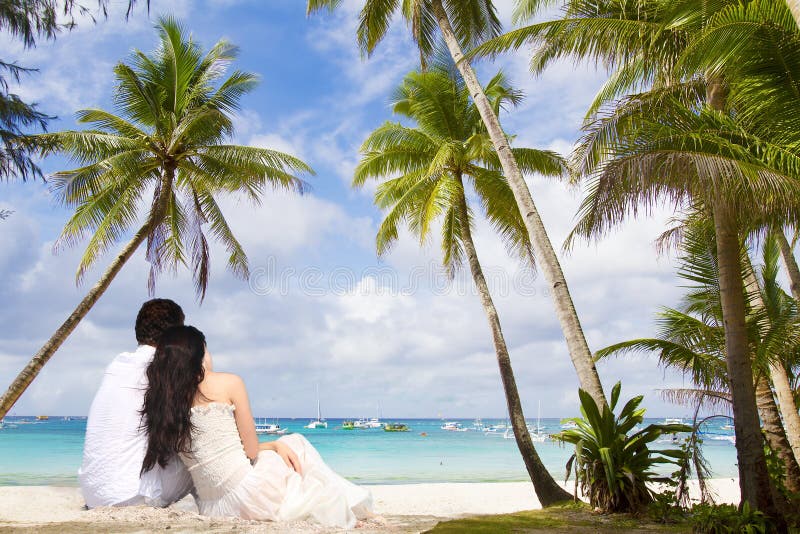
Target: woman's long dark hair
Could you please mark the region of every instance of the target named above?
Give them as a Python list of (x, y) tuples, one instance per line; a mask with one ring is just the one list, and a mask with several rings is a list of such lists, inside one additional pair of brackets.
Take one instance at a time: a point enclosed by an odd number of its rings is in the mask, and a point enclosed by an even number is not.
[(144, 397), (144, 404), (142, 410), (142, 425), (147, 434), (148, 442), (141, 473), (151, 470), (156, 464), (165, 467), (170, 459), (177, 453), (190, 451), (192, 425), (190, 419), (190, 411), (200, 384), (204, 377), (203, 359), (205, 352), (205, 338), (202, 332), (191, 326), (178, 326), (170, 328), (164, 332), (157, 346), (154, 357), (147, 369), (148, 387)]

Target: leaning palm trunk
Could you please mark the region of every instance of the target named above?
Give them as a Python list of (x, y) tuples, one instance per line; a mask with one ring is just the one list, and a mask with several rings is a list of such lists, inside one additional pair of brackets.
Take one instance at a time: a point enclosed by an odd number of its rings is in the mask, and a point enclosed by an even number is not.
[(543, 273), (552, 294), (556, 311), (581, 388), (591, 395), (599, 407), (605, 406), (606, 402), (601, 383), (570, 294), (557, 256), (547, 234), (540, 216), (498, 119), (471, 66), (465, 58), (441, 0), (432, 0), (432, 7), (440, 29), (449, 50), (479, 111), (481, 117), (489, 133), (493, 146), (499, 157), (503, 171), (509, 183), (525, 223), (539, 268)]
[(765, 437), (769, 446), (777, 455), (784, 467), (785, 473), (784, 486), (792, 493), (800, 493), (800, 467), (793, 453), (782, 424), (779, 412), (768, 381), (762, 374), (756, 382), (756, 397), (758, 409)]
[(107, 289), (112, 281), (124, 265), (148, 236), (150, 224), (144, 226), (122, 250), (98, 281), (81, 301), (72, 313), (45, 344), (32, 358), (22, 371), (17, 376), (4, 395), (0, 399), (0, 419), (2, 419), (16, 402), (56, 351), (73, 331)]
[(162, 193), (155, 203), (145, 224), (125, 246), (101, 277), (67, 319), (35, 355), (18, 375), (7, 391), (0, 399), (0, 419), (2, 419), (32, 382), (44, 366), (100, 298), (121, 269), (162, 220), (167, 209), (170, 194), (175, 175), (175, 169), (166, 169), (162, 178), (161, 189)]
[[(786, 369), (782, 362), (775, 358), (770, 358), (768, 364), (771, 382), (774, 388), (778, 408), (782, 417), (786, 435), (796, 462), (800, 462), (800, 416), (795, 405), (793, 392)], [(763, 310), (765, 306), (760, 287), (758, 283), (748, 256), (745, 267), (745, 284), (757, 307)]]
[(461, 182), (462, 192), (459, 200), (462, 224), (461, 234), (471, 273), (492, 332), (493, 341), (511, 422), (516, 442), (534, 487), (535, 492), (542, 506), (546, 506), (573, 499), (571, 495), (558, 485), (546, 469), (537, 452), (529, 434), (506, 344), (501, 328), (499, 318), (480, 265), (470, 229), (466, 201), (463, 195), (463, 182)]
[(731, 392), (741, 495), (742, 502), (747, 502), (753, 508), (773, 517), (777, 517), (764, 455), (763, 443), (756, 404), (754, 383), (745, 320), (746, 314), (743, 282), (741, 274), (739, 233), (735, 215), (725, 200), (717, 196), (713, 205), (713, 216), (715, 227), (720, 287), (720, 296), (724, 326), (726, 359)]
[(793, 253), (792, 248), (783, 230), (778, 228), (774, 233), (778, 241), (781, 250), (781, 254), (783, 259), (789, 276), (791, 295), (800, 303), (800, 268)]

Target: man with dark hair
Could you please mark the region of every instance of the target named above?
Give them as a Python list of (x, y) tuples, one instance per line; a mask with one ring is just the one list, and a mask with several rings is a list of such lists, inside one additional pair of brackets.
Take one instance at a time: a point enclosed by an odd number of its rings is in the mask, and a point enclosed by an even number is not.
[(112, 361), (107, 368), (89, 411), (82, 463), (78, 474), (81, 488), (86, 504), (90, 508), (102, 506), (121, 506), (143, 504), (164, 507), (186, 496), (193, 488), (191, 478), (182, 462), (176, 457), (165, 467), (158, 466), (139, 477), (147, 445), (146, 435), (141, 425), (141, 411), (147, 384), (146, 370), (154, 355), (156, 346), (163, 332), (170, 327), (183, 325), (185, 317), (182, 308), (170, 299), (152, 299), (143, 304), (136, 317), (135, 332), (139, 347), (133, 352), (123, 352)]

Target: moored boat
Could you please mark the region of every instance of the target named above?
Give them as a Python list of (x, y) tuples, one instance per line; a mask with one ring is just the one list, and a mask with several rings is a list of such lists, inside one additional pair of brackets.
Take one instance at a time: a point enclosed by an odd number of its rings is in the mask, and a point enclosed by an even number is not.
[(390, 424), (385, 424), (383, 428), (385, 432), (404, 432), (411, 431), (407, 424), (400, 423), (388, 423)]
[(317, 416), (316, 420), (309, 421), (311, 422), (303, 428), (313, 429), (328, 428), (327, 420), (322, 419), (321, 414), (320, 400), (319, 393), (319, 389), (318, 384), (316, 388), (317, 394)]
[(282, 435), (286, 433), (288, 429), (281, 428), (279, 424), (275, 423), (269, 423), (263, 420), (262, 421), (256, 420), (255, 423), (256, 433), (261, 434), (265, 434)]
[(460, 423), (455, 421), (445, 421), (440, 428), (445, 431), (458, 432), (463, 432), (468, 430), (462, 427)]

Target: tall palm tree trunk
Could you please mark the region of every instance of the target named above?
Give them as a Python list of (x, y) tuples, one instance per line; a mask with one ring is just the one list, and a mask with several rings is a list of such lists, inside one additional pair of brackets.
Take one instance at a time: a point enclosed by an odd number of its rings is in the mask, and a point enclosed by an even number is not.
[[(782, 362), (774, 358), (770, 358), (768, 365), (771, 381), (778, 401), (777, 405), (782, 417), (786, 435), (796, 462), (800, 462), (800, 415), (795, 405), (793, 392), (786, 369)], [(763, 310), (765, 305), (760, 288), (752, 265), (747, 255), (745, 269), (745, 283), (748, 293), (752, 295), (756, 306)]]
[(543, 273), (551, 291), (556, 311), (581, 387), (591, 395), (599, 407), (605, 406), (606, 402), (601, 383), (558, 259), (519, 167), (512, 153), (505, 133), (469, 62), (464, 56), (441, 0), (432, 0), (432, 7), (443, 37), (486, 126), (502, 167), (523, 217), (539, 268)]
[(756, 403), (754, 383), (745, 322), (746, 315), (744, 289), (740, 259), (740, 240), (735, 215), (724, 199), (718, 196), (714, 200), (713, 208), (720, 284), (720, 297), (723, 316), (727, 368), (731, 389), (741, 496), (742, 502), (748, 502), (750, 506), (772, 517), (777, 517), (767, 470)]
[(800, 493), (800, 467), (793, 453), (782, 424), (779, 411), (774, 399), (768, 380), (762, 374), (756, 382), (756, 400), (764, 434), (769, 446), (777, 455), (785, 468), (785, 478), (784, 485), (791, 493)]
[(4, 417), (39, 373), (43, 367), (87, 314), (102, 295), (123, 266), (148, 236), (150, 225), (146, 224), (126, 245), (97, 282), (80, 302), (72, 313), (34, 356), (18, 375), (0, 399), (0, 419)]
[[(746, 310), (744, 284), (742, 276), (741, 254), (739, 227), (735, 212), (715, 182), (709, 204), (712, 210), (716, 241), (721, 303), (725, 340), (726, 365), (730, 382), (741, 496), (741, 503), (748, 502), (751, 507), (773, 517), (778, 517), (772, 493), (766, 462), (755, 395), (755, 386), (746, 327)], [(725, 114), (728, 89), (720, 78), (706, 76), (706, 103), (711, 109)]]
[(534, 487), (535, 493), (543, 507), (573, 499), (572, 495), (558, 485), (542, 463), (529, 434), (506, 344), (501, 328), (498, 314), (494, 304), (479, 261), (469, 225), (468, 211), (461, 177), (456, 177), (462, 186), (459, 200), (462, 223), (461, 234), (471, 273), (491, 330), (511, 423), (513, 428), (516, 442)]
[(800, 303), (800, 268), (793, 253), (792, 248), (785, 234), (783, 229), (777, 229), (774, 233), (778, 241), (781, 250), (781, 254), (789, 276), (791, 295)]

